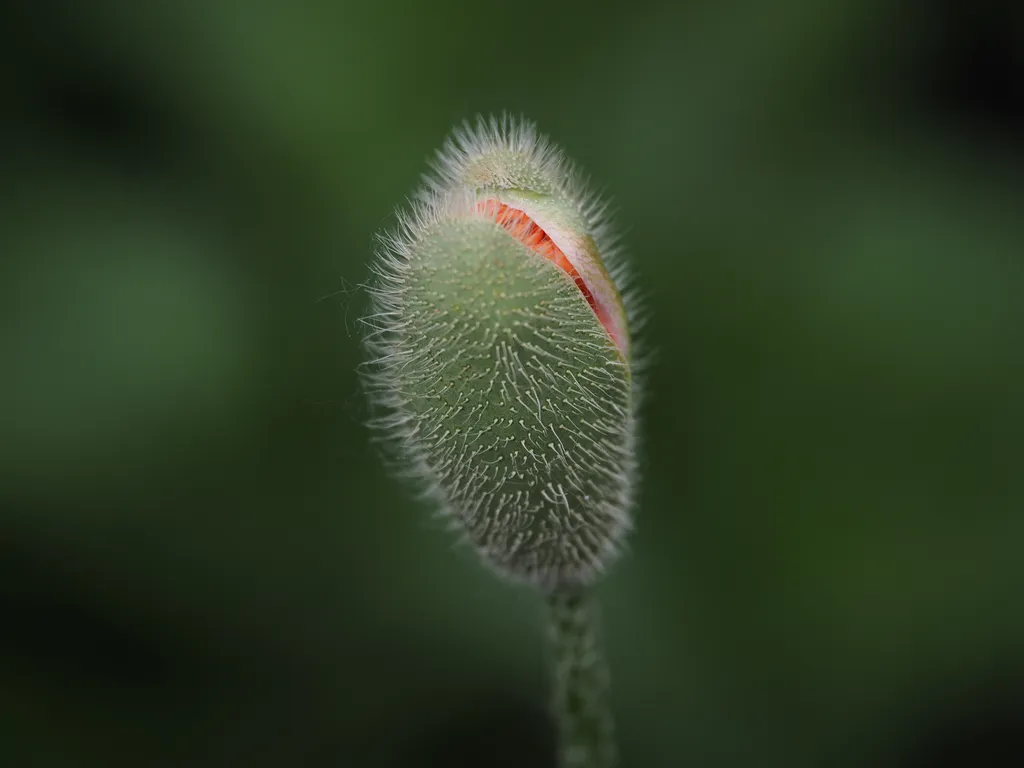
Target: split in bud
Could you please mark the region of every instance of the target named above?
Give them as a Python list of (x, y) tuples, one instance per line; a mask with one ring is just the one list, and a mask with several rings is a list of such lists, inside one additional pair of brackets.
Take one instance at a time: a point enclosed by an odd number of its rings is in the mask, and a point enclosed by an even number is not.
[(398, 232), (383, 237), (375, 268), (367, 385), (379, 413), (374, 422), (397, 450), (401, 466), (456, 525), (489, 565), (506, 577), (550, 589), (590, 584), (616, 555), (629, 529), (635, 477), (635, 382), (627, 312), (615, 273), (604, 266), (618, 258), (598, 201), (587, 193), (577, 172), (531, 125), (505, 120), (464, 126), (447, 142), (411, 211), (401, 216)]

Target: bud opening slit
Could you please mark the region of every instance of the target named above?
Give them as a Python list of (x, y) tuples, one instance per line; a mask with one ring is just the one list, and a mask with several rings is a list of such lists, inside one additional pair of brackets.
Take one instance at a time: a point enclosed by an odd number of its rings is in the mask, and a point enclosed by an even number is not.
[(622, 350), (624, 346), (618, 332), (611, 311), (596, 298), (584, 279), (563, 252), (547, 233), (525, 212), (494, 199), (478, 202), (477, 210), (493, 220), (526, 246), (564, 271), (574, 282), (617, 347)]

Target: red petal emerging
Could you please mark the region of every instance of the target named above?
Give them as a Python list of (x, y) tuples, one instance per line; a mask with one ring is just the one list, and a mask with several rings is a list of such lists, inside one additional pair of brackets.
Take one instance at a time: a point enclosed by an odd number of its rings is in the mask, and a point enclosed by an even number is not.
[(615, 338), (612, 316), (596, 299), (584, 280), (562, 251), (539, 225), (524, 212), (494, 199), (489, 199), (478, 203), (478, 210), (491, 218), (516, 238), (534, 251), (560, 268), (570, 276), (594, 311), (599, 320), (611, 336)]

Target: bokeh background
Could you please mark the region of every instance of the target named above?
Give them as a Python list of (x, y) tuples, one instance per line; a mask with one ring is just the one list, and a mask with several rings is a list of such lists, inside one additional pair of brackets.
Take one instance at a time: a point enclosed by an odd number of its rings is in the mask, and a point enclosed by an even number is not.
[(877, 766), (894, 768), (1024, 766), (1024, 5), (1004, 2), (832, 0), (455, 3), (280, 0), (36, 0), (0, 10), (3, 156), (0, 195), (0, 758), (2, 766), (552, 766), (540, 605), (531, 593), (497, 584), (383, 469), (369, 446), (356, 370), (373, 233), (389, 224), (452, 124), (481, 113), (509, 110), (533, 118), (613, 195), (650, 313), (643, 491), (630, 551), (601, 588), (624, 766)]

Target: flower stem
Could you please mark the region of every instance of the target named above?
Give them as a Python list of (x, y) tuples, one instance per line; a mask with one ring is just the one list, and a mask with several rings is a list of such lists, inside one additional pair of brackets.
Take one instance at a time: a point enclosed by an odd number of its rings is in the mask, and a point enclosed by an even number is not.
[(585, 591), (555, 591), (547, 597), (549, 639), (553, 673), (553, 692), (552, 711), (558, 730), (559, 768), (611, 768), (617, 761), (613, 721), (608, 701), (609, 675), (600, 647), (599, 628), (599, 612), (596, 597)]

